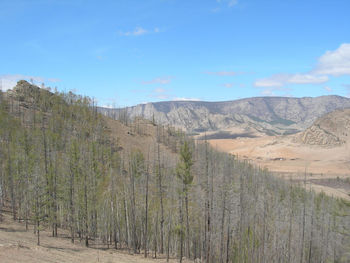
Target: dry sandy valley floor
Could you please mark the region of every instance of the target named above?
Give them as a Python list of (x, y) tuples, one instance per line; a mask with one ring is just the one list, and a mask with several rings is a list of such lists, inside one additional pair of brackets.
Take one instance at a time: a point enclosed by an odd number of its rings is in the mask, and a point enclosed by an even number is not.
[[(154, 259), (150, 258), (146, 259), (141, 255), (129, 255), (127, 251), (123, 252), (112, 249), (104, 249), (97, 244), (90, 248), (84, 247), (79, 241), (75, 244), (71, 244), (70, 239), (65, 235), (61, 235), (57, 238), (50, 237), (50, 233), (46, 231), (42, 231), (41, 236), (41, 246), (36, 246), (36, 237), (33, 233), (32, 225), (29, 231), (26, 231), (23, 223), (14, 222), (11, 218), (9, 214), (4, 214), (2, 223), (0, 221), (0, 263), (7, 263), (24, 262), (28, 263), (51, 262), (63, 263), (64, 262), (81, 262), (88, 263), (93, 262), (110, 263), (114, 262), (121, 263), (130, 263), (134, 262), (143, 263), (149, 263), (154, 262), (161, 263), (166, 262), (164, 256), (160, 259)], [(174, 259), (171, 259), (170, 262), (178, 262)]]
[(300, 181), (304, 179), (305, 169), (307, 173), (307, 182), (317, 191), (323, 191), (328, 194), (350, 200), (350, 146), (347, 144), (343, 146), (331, 148), (316, 146), (308, 146), (293, 142), (293, 136), (261, 136), (263, 137), (251, 138), (221, 139), (208, 140), (211, 145), (221, 151), (227, 152), (236, 155), (241, 159), (246, 159), (261, 167), (265, 167), (274, 172), (279, 176), (296, 181)]

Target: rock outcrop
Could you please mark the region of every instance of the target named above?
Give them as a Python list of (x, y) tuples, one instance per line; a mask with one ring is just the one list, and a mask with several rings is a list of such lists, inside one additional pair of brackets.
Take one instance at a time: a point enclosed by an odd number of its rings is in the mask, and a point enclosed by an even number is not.
[(222, 102), (180, 101), (159, 102), (143, 104), (122, 109), (112, 109), (100, 108), (101, 113), (111, 116), (118, 116), (122, 111), (132, 119), (137, 116), (141, 116), (147, 119), (156, 121), (161, 124), (169, 125), (186, 130), (188, 132), (198, 132), (224, 130), (238, 127), (247, 132), (254, 131), (261, 133), (270, 135), (281, 134), (292, 134), (302, 131), (311, 125), (317, 118), (337, 109), (341, 109), (350, 107), (350, 99), (339, 96), (323, 96), (313, 98), (309, 97), (301, 98), (275, 97), (261, 97)]
[(342, 145), (349, 141), (350, 131), (350, 109), (345, 109), (341, 110), (336, 110), (316, 120), (313, 125), (300, 134), (297, 138), (298, 141), (304, 144), (312, 145), (316, 145), (328, 147), (334, 147)]

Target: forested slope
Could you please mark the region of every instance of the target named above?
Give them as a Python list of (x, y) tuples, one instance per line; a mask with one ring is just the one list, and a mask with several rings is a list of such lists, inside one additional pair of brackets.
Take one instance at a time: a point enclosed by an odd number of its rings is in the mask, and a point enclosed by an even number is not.
[(220, 153), (209, 147), (207, 143), (196, 143), (182, 133), (171, 128), (140, 120), (125, 120), (124, 124), (104, 117), (98, 113), (92, 100), (71, 93), (65, 94), (53, 93), (21, 81), (14, 90), (0, 96), (0, 205), (10, 204), (14, 220), (23, 220), (28, 228), (34, 225), (39, 244), (40, 229), (50, 229), (54, 238), (60, 229), (69, 229), (71, 241), (84, 240), (86, 247), (97, 239), (116, 249), (128, 248), (133, 253), (153, 254), (160, 253), (173, 257), (201, 258), (206, 262), (349, 262), (349, 250), (350, 204), (343, 200), (336, 200), (321, 194), (317, 195), (303, 188), (275, 178), (266, 171), (236, 159), (230, 155)]

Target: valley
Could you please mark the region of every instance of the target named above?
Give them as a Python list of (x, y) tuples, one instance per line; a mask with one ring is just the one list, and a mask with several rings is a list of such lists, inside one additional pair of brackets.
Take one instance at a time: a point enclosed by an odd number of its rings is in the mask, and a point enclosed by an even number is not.
[[(311, 185), (313, 189), (319, 192), (323, 191), (331, 196), (344, 198), (350, 200), (349, 176), (350, 170), (350, 153), (348, 145), (332, 148), (326, 148), (318, 146), (309, 146), (294, 142), (295, 136), (264, 136), (256, 138), (216, 139), (208, 140), (213, 147), (221, 151), (235, 155), (240, 159), (249, 161), (259, 166), (274, 172), (275, 176), (302, 183), (304, 179), (305, 170), (307, 174), (307, 183)], [(342, 182), (337, 184), (333, 182)]]
[(132, 120), (137, 117), (142, 117), (164, 125), (173, 126), (185, 131), (199, 141), (207, 139), (211, 146), (220, 151), (235, 155), (241, 160), (246, 160), (262, 168), (266, 168), (276, 176), (296, 182), (302, 182), (306, 171), (307, 187), (311, 186), (317, 192), (324, 192), (329, 195), (350, 200), (350, 142), (348, 136), (348, 132), (350, 128), (350, 100), (344, 97), (336, 96), (323, 96), (312, 98), (262, 97), (222, 102), (202, 102), (198, 101), (148, 103), (122, 109), (99, 109), (102, 114), (115, 118), (126, 117)]
[[(324, 115), (315, 120), (313, 124), (303, 131), (292, 135), (281, 135), (271, 136), (261, 135), (246, 137), (248, 136), (237, 137), (231, 134), (231, 138), (223, 138), (209, 139), (210, 144), (217, 149), (237, 156), (241, 159), (250, 161), (254, 164), (274, 172), (275, 176), (280, 177), (297, 182), (303, 182), (306, 174), (306, 181), (313, 189), (319, 192), (322, 191), (331, 196), (342, 198), (350, 200), (350, 141), (348, 135), (350, 124), (350, 109), (339, 109)], [(204, 139), (203, 135), (199, 138)], [(215, 137), (215, 133), (211, 135)]]

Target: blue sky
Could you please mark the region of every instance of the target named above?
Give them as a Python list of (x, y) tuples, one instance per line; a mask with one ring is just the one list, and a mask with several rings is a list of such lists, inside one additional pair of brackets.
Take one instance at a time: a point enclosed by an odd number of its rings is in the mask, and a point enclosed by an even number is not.
[(350, 0), (344, 0), (185, 0), (124, 0), (104, 1), (76, 0), (0, 0), (0, 85), (3, 90), (11, 87), (19, 79), (33, 79), (35, 83), (58, 88), (63, 91), (73, 91), (96, 98), (100, 105), (126, 106), (151, 101), (191, 99), (212, 101), (227, 100), (256, 96), (316, 96), (332, 94), (350, 96)]

